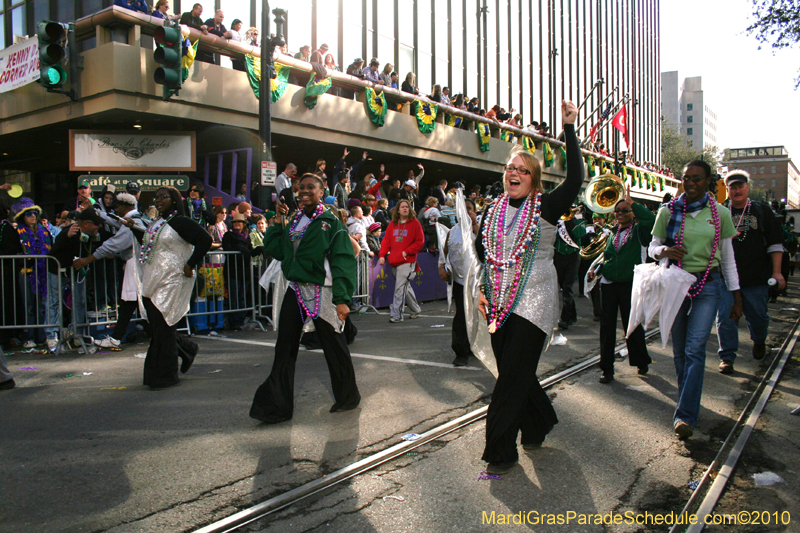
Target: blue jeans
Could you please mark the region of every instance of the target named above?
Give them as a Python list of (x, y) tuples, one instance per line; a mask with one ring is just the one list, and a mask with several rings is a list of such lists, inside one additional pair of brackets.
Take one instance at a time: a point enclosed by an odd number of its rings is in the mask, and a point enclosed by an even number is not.
[[(748, 287), (741, 287), (740, 292), (742, 297), (743, 311), (750, 333), (750, 337), (754, 344), (765, 344), (768, 332), (769, 323), (768, 308), (768, 285), (757, 285)], [(738, 347), (738, 329), (736, 323), (729, 318), (734, 301), (733, 293), (723, 288), (720, 300), (717, 318), (717, 332), (720, 347), (718, 353), (721, 360), (734, 362)]]
[(674, 422), (683, 421), (695, 428), (700, 408), (705, 368), (706, 348), (718, 309), (720, 297), (725, 288), (719, 273), (710, 274), (701, 293), (693, 298), (686, 297), (676, 317), (671, 329), (674, 361), (678, 383), (679, 398), (674, 416)]
[[(48, 273), (48, 297), (47, 320), (47, 324), (63, 324), (61, 313), (62, 309), (62, 300), (61, 296), (65, 288), (71, 284), (69, 275), (60, 276), (59, 274)], [(75, 273), (76, 281), (75, 285), (72, 289), (72, 320), (73, 324), (81, 324), (86, 323), (86, 285), (85, 278)], [(48, 339), (58, 339), (59, 327), (47, 327), (45, 332)], [(61, 278), (61, 295), (58, 289), (59, 275)]]

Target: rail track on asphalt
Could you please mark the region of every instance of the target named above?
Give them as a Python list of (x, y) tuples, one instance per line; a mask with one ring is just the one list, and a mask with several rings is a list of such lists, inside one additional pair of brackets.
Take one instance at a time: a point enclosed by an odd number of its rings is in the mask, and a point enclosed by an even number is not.
[[(699, 518), (699, 525), (685, 529), (686, 533), (699, 533), (702, 529), (703, 517), (711, 514), (733, 472), (735, 466), (792, 352), (800, 335), (800, 318), (794, 324), (756, 389), (750, 395), (749, 400), (717, 454), (683, 509), (682, 514), (696, 514)], [(226, 533), (240, 530), (246, 526), (314, 496), (450, 433), (475, 423), (485, 418), (489, 406), (484, 406), (435, 427), (423, 433), (415, 440), (404, 441), (309, 482), (198, 529), (194, 533)], [(545, 390), (598, 364), (601, 357), (596, 351), (584, 360), (543, 379), (541, 384)], [(656, 328), (645, 333), (647, 341), (660, 335), (660, 331)], [(626, 354), (625, 344), (620, 344), (614, 350), (618, 356)], [(669, 533), (676, 533), (686, 526), (675, 526)]]

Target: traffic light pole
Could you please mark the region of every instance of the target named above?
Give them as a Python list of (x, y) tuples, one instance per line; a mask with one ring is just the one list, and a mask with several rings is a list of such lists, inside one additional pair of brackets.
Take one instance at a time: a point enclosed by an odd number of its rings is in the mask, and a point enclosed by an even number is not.
[[(269, 0), (262, 0), (262, 18), (261, 63), (261, 78), (259, 84), (259, 137), (262, 143), (261, 158), (262, 163), (273, 161), (271, 143), (271, 80), (275, 75), (273, 56), (275, 46), (284, 46), (283, 35), (286, 11), (277, 7), (274, 11), (276, 27), (275, 38), (270, 35)], [(265, 207), (268, 190), (263, 184), (259, 189), (259, 207)]]

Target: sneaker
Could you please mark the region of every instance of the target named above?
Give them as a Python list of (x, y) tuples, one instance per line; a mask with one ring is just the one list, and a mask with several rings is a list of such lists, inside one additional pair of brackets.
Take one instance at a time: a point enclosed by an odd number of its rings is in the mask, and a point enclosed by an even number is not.
[(87, 342), (85, 350), (83, 347), (79, 347), (78, 350), (78, 354), (80, 355), (91, 354), (89, 355), (96, 353), (97, 349), (98, 348), (90, 343), (88, 343)]
[(759, 360), (763, 359), (766, 354), (766, 344), (757, 344), (754, 345), (752, 354), (754, 359)]
[(109, 349), (113, 351), (120, 351), (122, 350), (120, 341), (110, 336), (106, 336), (106, 337), (100, 340), (94, 340), (94, 344), (100, 347)]
[(398, 323), (402, 322), (402, 318), (398, 319), (394, 318), (390, 318), (390, 323)]
[(56, 339), (47, 339), (46, 341), (47, 349), (53, 353), (56, 349), (58, 345), (58, 340)]
[(37, 345), (36, 344), (34, 340), (28, 340), (23, 344), (23, 348), (25, 349), (29, 349), (36, 348)]
[(410, 313), (410, 319), (417, 319), (419, 315), (419, 313), (412, 313), (414, 312)]
[(728, 375), (733, 374), (734, 371), (733, 362), (729, 361), (722, 360), (719, 365), (719, 371), (720, 373)]
[(685, 440), (691, 437), (693, 433), (692, 427), (687, 423), (683, 421), (679, 420), (674, 426), (674, 430), (677, 437), (681, 440)]

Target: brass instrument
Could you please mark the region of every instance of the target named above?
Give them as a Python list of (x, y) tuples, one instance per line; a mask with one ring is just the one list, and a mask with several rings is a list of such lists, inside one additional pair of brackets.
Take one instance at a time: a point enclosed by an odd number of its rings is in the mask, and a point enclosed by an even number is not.
[(610, 233), (604, 232), (602, 226), (599, 227), (595, 224), (596, 230), (595, 235), (587, 246), (581, 248), (579, 252), (580, 257), (584, 260), (593, 260), (602, 253), (603, 253), (606, 247)]
[(620, 177), (613, 174), (608, 173), (593, 178), (588, 185), (585, 191), (585, 202), (591, 211), (595, 213), (609, 213), (613, 211), (615, 206), (625, 195), (625, 187), (624, 183)]
[(561, 216), (561, 220), (566, 221), (571, 220), (575, 215), (581, 211), (581, 208), (576, 206), (577, 207), (572, 207), (569, 214), (563, 215)]

